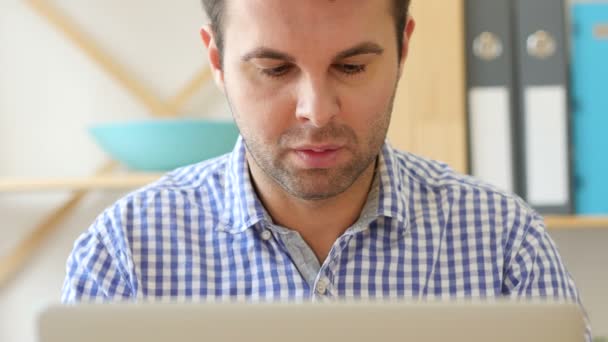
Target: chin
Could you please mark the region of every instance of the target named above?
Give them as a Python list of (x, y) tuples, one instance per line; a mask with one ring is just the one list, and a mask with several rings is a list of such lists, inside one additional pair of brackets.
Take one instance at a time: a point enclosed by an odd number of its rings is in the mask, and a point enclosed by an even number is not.
[(350, 186), (344, 184), (344, 179), (327, 178), (323, 180), (320, 180), (321, 175), (308, 175), (310, 176), (299, 177), (297, 176), (291, 179), (296, 179), (296, 181), (287, 182), (283, 182), (283, 188), (294, 197), (305, 200), (313, 201), (317, 201), (329, 199), (344, 193)]
[(307, 201), (321, 201), (330, 199), (335, 197), (344, 192), (344, 191), (321, 192), (315, 191), (307, 191), (309, 192), (301, 191), (289, 191), (291, 195), (299, 199)]

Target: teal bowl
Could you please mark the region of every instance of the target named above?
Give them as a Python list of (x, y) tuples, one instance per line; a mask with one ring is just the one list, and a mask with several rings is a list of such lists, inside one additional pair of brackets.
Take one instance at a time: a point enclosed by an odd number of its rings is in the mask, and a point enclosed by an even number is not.
[(101, 124), (90, 127), (90, 132), (100, 147), (114, 159), (119, 161), (132, 170), (143, 171), (166, 171), (216, 157), (229, 152), (232, 150), (240, 132), (232, 121), (214, 121), (202, 119), (176, 119), (168, 120), (160, 119), (120, 123)]

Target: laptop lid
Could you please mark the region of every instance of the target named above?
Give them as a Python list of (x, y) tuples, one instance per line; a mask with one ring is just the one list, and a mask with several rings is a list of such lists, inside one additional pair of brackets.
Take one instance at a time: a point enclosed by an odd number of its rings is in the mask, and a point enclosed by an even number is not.
[(345, 303), (332, 303), (271, 304), (219, 303), (181, 304), (93, 304), (70, 306), (52, 306), (40, 314), (38, 322), (39, 342), (48, 342), (167, 341), (242, 341), (253, 342), (286, 341), (300, 342), (323, 341), (375, 342), (386, 341), (465, 341), (469, 342), (506, 341), (568, 342), (584, 340), (585, 327), (582, 313), (576, 304), (499, 302), (485, 303), (389, 303), (385, 302)]

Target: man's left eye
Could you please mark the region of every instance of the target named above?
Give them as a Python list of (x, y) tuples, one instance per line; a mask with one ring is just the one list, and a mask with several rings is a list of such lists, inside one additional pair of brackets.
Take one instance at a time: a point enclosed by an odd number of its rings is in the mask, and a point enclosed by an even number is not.
[(366, 67), (366, 65), (362, 64), (336, 64), (335, 67), (345, 74), (352, 75), (360, 73), (365, 71)]

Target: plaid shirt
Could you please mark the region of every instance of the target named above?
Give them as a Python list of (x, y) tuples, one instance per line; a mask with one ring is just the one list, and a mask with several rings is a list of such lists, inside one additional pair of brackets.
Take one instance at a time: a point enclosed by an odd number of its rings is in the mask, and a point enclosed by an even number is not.
[(375, 180), (360, 219), (336, 241), (322, 265), (297, 232), (275, 225), (254, 191), (247, 166), (244, 144), (240, 138), (231, 154), (175, 170), (155, 183), (128, 195), (106, 210), (76, 242), (68, 261), (62, 298), (64, 302), (125, 299), (159, 299), (182, 300), (212, 298), (304, 300), (321, 300), (325, 298), (393, 298), (422, 299), (513, 297), (527, 296), (580, 301), (577, 290), (544, 226), (543, 219), (518, 197), (500, 191), (470, 177), (457, 174), (444, 164), (395, 150), (387, 143), (382, 148), (377, 165)]

